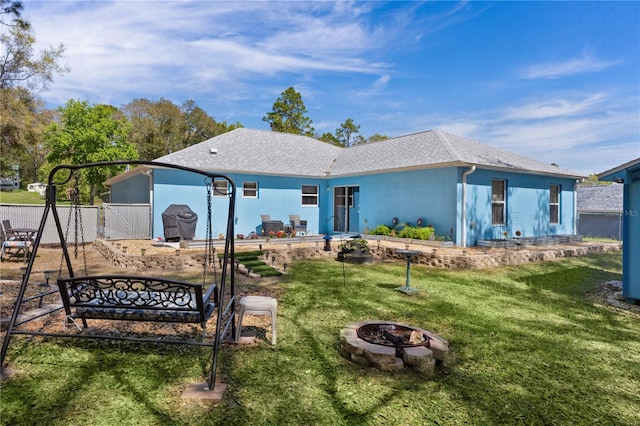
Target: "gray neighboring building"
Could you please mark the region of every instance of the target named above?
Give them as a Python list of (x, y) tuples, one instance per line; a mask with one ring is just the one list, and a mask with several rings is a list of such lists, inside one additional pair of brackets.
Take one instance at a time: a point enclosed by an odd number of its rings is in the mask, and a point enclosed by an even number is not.
[(587, 237), (592, 237), (609, 238), (617, 240), (622, 240), (623, 185), (617, 184), (612, 184), (610, 185), (577, 185), (577, 194), (578, 234)]

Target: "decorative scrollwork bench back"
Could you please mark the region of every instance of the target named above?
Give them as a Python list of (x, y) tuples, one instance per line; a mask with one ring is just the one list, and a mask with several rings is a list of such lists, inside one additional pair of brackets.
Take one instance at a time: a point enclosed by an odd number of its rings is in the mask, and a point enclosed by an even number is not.
[(68, 318), (93, 319), (106, 319), (144, 321), (167, 322), (200, 323), (203, 328), (218, 303), (218, 294), (216, 285), (211, 285), (203, 295), (203, 285), (182, 281), (153, 277), (145, 277), (107, 275), (56, 279)]

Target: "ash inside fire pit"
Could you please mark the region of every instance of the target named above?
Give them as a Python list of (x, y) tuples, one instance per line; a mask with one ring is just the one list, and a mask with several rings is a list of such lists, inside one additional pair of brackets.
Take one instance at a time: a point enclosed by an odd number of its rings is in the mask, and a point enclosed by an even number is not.
[(367, 324), (357, 329), (357, 335), (362, 339), (371, 343), (397, 347), (425, 346), (429, 348), (429, 338), (426, 334), (422, 333), (415, 329), (408, 327), (392, 324)]
[(360, 327), (356, 331), (358, 337), (370, 343), (381, 345), (390, 346), (396, 348), (397, 356), (402, 356), (403, 348), (419, 346), (430, 347), (430, 343), (429, 336), (413, 328), (395, 324), (367, 324)]
[(368, 320), (348, 323), (340, 332), (340, 351), (342, 356), (355, 363), (365, 366), (372, 366), (382, 371), (399, 371), (407, 366), (424, 375), (431, 376), (435, 374), (436, 363), (442, 364), (447, 358), (449, 351), (449, 345), (446, 340), (434, 333), (424, 329), (393, 321)]

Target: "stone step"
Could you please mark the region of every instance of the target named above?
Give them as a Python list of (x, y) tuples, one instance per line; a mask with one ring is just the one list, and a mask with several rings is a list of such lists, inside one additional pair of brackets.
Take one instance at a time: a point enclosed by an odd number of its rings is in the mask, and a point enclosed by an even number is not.
[(61, 301), (51, 304), (47, 304), (35, 309), (33, 309), (17, 316), (17, 323), (26, 322), (34, 319), (57, 311), (63, 309), (63, 305)]

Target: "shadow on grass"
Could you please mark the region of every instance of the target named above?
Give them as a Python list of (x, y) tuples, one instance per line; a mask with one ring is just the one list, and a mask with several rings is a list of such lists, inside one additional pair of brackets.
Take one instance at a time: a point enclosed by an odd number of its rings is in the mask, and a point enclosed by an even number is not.
[[(640, 409), (637, 382), (640, 378), (640, 334), (637, 318), (598, 306), (584, 296), (600, 281), (619, 278), (621, 265), (619, 257), (606, 255), (485, 271), (450, 271), (413, 267), (411, 285), (421, 290), (418, 296), (408, 296), (393, 290), (404, 282), (406, 268), (402, 263), (346, 266), (326, 261), (303, 261), (294, 263), (282, 285), (278, 316), (278, 345), (274, 348), (264, 342), (247, 347), (225, 346), (221, 356), (221, 375), (230, 381), (222, 406), (190, 412), (165, 396), (167, 386), (180, 386), (184, 377), (199, 376), (198, 367), (209, 363), (209, 357), (169, 348), (117, 346), (61, 346), (50, 342), (53, 361), (45, 361), (47, 348), (15, 349), (12, 358), (28, 357), (34, 372), (3, 388), (2, 413), (16, 411), (14, 423), (28, 422), (29, 401), (21, 399), (35, 389), (35, 414), (60, 425), (79, 409), (92, 410), (81, 418), (104, 423), (127, 409), (91, 407), (92, 402), (106, 397), (135, 407), (130, 423), (153, 424), (358, 424), (577, 424), (599, 422), (605, 424), (634, 424)], [(397, 320), (430, 329), (450, 341), (451, 360), (430, 380), (410, 370), (389, 374), (350, 363), (338, 354), (339, 331), (347, 322), (365, 319)], [(50, 391), (61, 382), (62, 393), (49, 398), (40, 395)], [(49, 411), (56, 412), (61, 407), (63, 411), (56, 419)]]
[[(408, 297), (392, 290), (398, 286), (390, 276), (403, 276), (403, 266), (354, 267), (347, 271), (346, 287), (330, 264), (313, 264), (314, 273), (304, 273), (308, 265), (294, 265), (283, 302), (283, 315), (296, 339), (296, 358), (312, 360), (297, 367), (320, 373), (321, 391), (331, 404), (334, 415), (345, 423), (372, 422), (407, 404), (401, 396), (407, 393), (415, 396), (426, 390), (446, 395), (447, 403), (456, 406), (458, 421), (472, 420), (500, 424), (539, 422), (590, 421), (595, 418), (624, 423), (634, 417), (634, 407), (640, 406), (638, 397), (612, 386), (609, 377), (620, 368), (602, 360), (618, 358), (627, 351), (633, 351), (640, 333), (627, 319), (613, 311), (598, 307), (583, 297), (598, 281), (616, 279), (621, 274), (597, 268), (598, 258), (494, 271), (435, 271), (416, 268), (412, 284), (421, 289), (422, 295)], [(389, 385), (389, 391), (380, 391), (366, 403), (353, 408), (349, 403), (350, 395), (339, 383), (353, 379), (361, 369), (342, 360), (336, 353), (339, 329), (348, 321), (374, 318), (396, 320), (415, 324), (438, 333), (449, 339), (456, 363), (449, 365), (433, 380), (427, 381), (410, 371), (389, 375), (377, 372), (366, 373), (379, 385)], [(292, 405), (287, 404), (269, 420), (280, 421)], [(607, 269), (620, 270), (619, 260), (604, 261)], [(610, 408), (626, 404), (632, 407), (614, 412)], [(628, 372), (622, 380), (629, 380), (638, 372)], [(620, 402), (611, 402), (611, 394), (617, 394)], [(427, 402), (434, 399), (430, 396), (417, 401)], [(435, 416), (436, 409), (425, 417)]]
[[(2, 424), (67, 424), (76, 422), (87, 423), (95, 421), (106, 425), (111, 417), (113, 424), (126, 418), (129, 424), (180, 424), (180, 416), (163, 401), (162, 394), (173, 391), (172, 387), (182, 386), (185, 377), (198, 376), (198, 370), (210, 357), (210, 351), (203, 348), (163, 347), (151, 344), (137, 344), (118, 342), (100, 342), (72, 339), (37, 339), (21, 342), (17, 336), (13, 346), (18, 350), (11, 353), (15, 365), (28, 373), (18, 375), (2, 385)], [(28, 351), (19, 347), (28, 344), (29, 359), (23, 362), (18, 353)]]
[(381, 289), (392, 290), (400, 286), (402, 284), (386, 283), (379, 283), (375, 285)]

